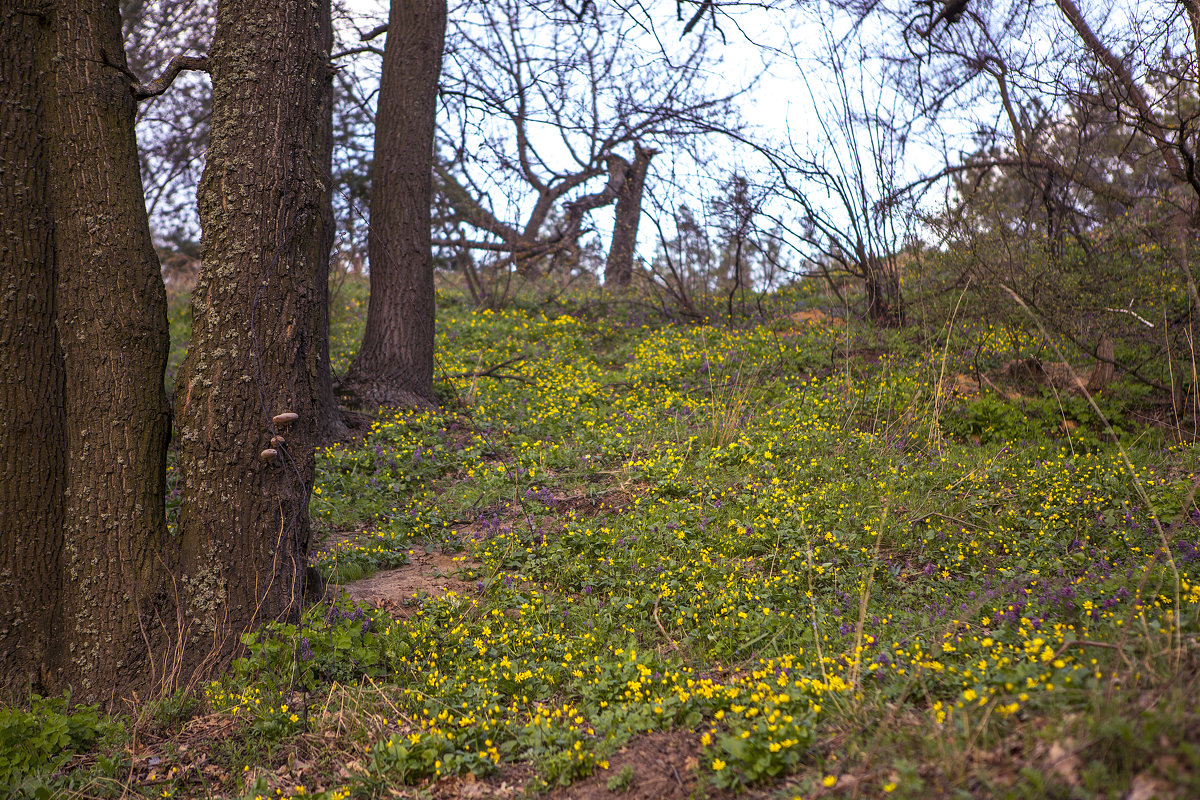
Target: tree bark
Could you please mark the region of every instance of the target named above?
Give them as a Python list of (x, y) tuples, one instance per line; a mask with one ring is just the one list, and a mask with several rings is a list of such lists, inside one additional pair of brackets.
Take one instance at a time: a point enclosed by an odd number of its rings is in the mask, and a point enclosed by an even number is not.
[[(334, 388), (330, 359), (329, 338), (330, 329), (329, 286), (331, 259), (336, 237), (336, 225), (333, 206), (333, 134), (334, 70), (327, 69), (322, 88), (319, 143), (317, 159), (321, 169), (321, 181), (324, 187), (321, 203), (321, 238), (315, 279), (316, 295), (314, 333), (318, 346), (318, 387), (315, 435), (317, 443), (333, 442), (345, 435), (347, 429)], [(321, 47), (327, 56), (333, 52), (332, 4), (322, 1), (320, 27)]]
[(63, 492), (66, 470), (63, 361), (55, 329), (53, 235), (41, 93), (44, 76), (36, 56), (45, 50), (46, 25), (26, 7), (0, 13), (0, 120), (0, 696), (22, 701), (33, 690), (41, 690), (53, 663), (54, 621), (59, 593), (59, 556), (62, 544)]
[(884, 327), (903, 327), (905, 319), (905, 313), (903, 297), (897, 272), (894, 266), (888, 262), (887, 257), (868, 257), (862, 261), (868, 316), (874, 324)]
[(447, 0), (392, 0), (377, 110), (370, 206), (371, 227), (369, 232), (370, 294), (363, 344), (341, 384), (341, 392), (358, 405), (425, 405), (433, 401), (434, 316), (435, 312), (431, 231), (432, 179), (436, 101), (447, 19)]
[[(205, 669), (225, 662), (237, 650), (239, 634), (272, 620), (296, 620), (301, 609), (309, 534), (307, 505), (313, 478), (320, 366), (318, 270), (322, 268), (322, 211), (321, 116), (329, 54), (323, 51), (322, 26), (327, 0), (300, 4), (285, 0), (225, 0), (219, 6), (210, 60), (213, 100), (210, 148), (197, 199), (203, 231), (203, 266), (193, 297), (193, 336), (175, 393), (184, 487), (179, 526), (182, 584), (193, 666)], [(299, 415), (292, 423), (277, 418), (285, 411)]]
[(635, 158), (626, 173), (625, 181), (618, 193), (616, 202), (614, 231), (605, 266), (605, 284), (617, 287), (627, 287), (632, 279), (633, 260), (641, 214), (641, 208), (645, 179), (650, 161), (658, 152), (635, 144)]
[(164, 283), (151, 240), (139, 173), (134, 128), (135, 104), (124, 56), (117, 0), (61, 0), (44, 4), (53, 56), (45, 101), (56, 286), (57, 331), (64, 364), (67, 467), (64, 486), (61, 613), (56, 632), (66, 644), (52, 684), (72, 687), (74, 699), (110, 701), (128, 689), (160, 688), (171, 677), (168, 665), (151, 657), (162, 654), (174, 625), (164, 500), (169, 419), (163, 381), (169, 344)]

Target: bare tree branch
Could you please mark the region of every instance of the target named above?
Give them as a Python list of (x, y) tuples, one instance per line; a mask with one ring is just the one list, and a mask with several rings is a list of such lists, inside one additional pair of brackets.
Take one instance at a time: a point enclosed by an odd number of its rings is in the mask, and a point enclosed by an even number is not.
[(168, 89), (180, 73), (187, 70), (208, 72), (208, 56), (192, 56), (178, 55), (172, 59), (167, 68), (162, 75), (147, 85), (135, 84), (132, 88), (135, 99), (142, 100), (161, 95)]
[(331, 55), (330, 59), (335, 60), (364, 53), (370, 53), (383, 57), (383, 50), (377, 47), (371, 46), (358, 46), (360, 47), (350, 48)]
[(368, 31), (360, 34), (360, 41), (370, 41), (387, 32), (389, 27), (388, 23), (383, 23)]

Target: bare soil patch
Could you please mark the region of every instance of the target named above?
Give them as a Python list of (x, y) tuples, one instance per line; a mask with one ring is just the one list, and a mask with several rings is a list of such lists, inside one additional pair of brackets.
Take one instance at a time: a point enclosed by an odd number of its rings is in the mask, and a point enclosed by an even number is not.
[(860, 347), (842, 351), (835, 351), (832, 358), (836, 360), (843, 358), (854, 359), (858, 359), (865, 363), (870, 365), (877, 364), (890, 354), (889, 350), (878, 347)]
[(944, 379), (942, 388), (944, 393), (949, 396), (954, 396), (969, 397), (977, 394), (981, 391), (980, 383), (973, 377), (964, 373), (959, 373)]
[(414, 602), (424, 597), (441, 597), (452, 591), (461, 594), (474, 592), (475, 584), (455, 576), (462, 571), (478, 565), (466, 556), (436, 552), (426, 553), (420, 550), (409, 550), (410, 563), (396, 568), (380, 571), (371, 576), (352, 582), (343, 587), (350, 599), (388, 610), (398, 616), (409, 616)]
[(471, 774), (446, 778), (436, 783), (432, 788), (432, 797), (438, 800), (504, 800), (526, 797), (525, 788), (536, 772), (530, 764), (504, 764), (497, 773), (486, 778), (478, 778)]
[(806, 324), (845, 325), (845, 320), (840, 318), (831, 316), (819, 309), (805, 309), (789, 315), (789, 318), (796, 327), (801, 327)]
[[(688, 800), (694, 788), (701, 750), (698, 735), (691, 731), (654, 732), (634, 739), (610, 758), (608, 770), (597, 770), (592, 775), (569, 786), (551, 790), (546, 797), (556, 800), (612, 800), (619, 798), (626, 800)], [(632, 770), (632, 776), (627, 786), (614, 792), (608, 788), (608, 781), (621, 773), (626, 766)], [(708, 797), (715, 797), (710, 790)]]
[(577, 518), (588, 518), (621, 512), (632, 503), (633, 494), (628, 491), (615, 489), (610, 491), (597, 493), (574, 495), (563, 495), (557, 498), (555, 509), (557, 513), (563, 516), (573, 516)]

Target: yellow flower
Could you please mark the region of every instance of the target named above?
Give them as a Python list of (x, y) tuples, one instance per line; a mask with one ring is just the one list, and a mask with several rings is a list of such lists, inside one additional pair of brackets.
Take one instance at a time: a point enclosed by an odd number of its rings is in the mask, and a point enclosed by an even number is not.
[(837, 782), (837, 777), (833, 775), (828, 775), (823, 778), (822, 782), (825, 787), (833, 787)]
[(715, 771), (719, 771), (723, 770), (726, 766), (726, 762), (720, 759), (715, 759), (712, 763), (712, 769)]

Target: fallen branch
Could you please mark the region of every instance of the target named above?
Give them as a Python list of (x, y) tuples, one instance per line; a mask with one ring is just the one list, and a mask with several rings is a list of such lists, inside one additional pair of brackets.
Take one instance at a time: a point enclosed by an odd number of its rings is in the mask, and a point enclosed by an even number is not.
[(443, 374), (445, 379), (464, 379), (488, 377), (506, 380), (515, 380), (521, 382), (531, 382), (528, 378), (522, 376), (507, 374), (500, 374), (501, 369), (525, 361), (521, 355), (483, 369), (470, 372)]
[(1115, 313), (1119, 313), (1131, 315), (1149, 328), (1154, 328), (1155, 324), (1149, 321), (1129, 308), (1116, 308), (1106, 307), (1105, 310)]
[(661, 594), (656, 597), (653, 609), (652, 616), (658, 628), (663, 636), (671, 647), (678, 652), (680, 652), (680, 647), (673, 639), (666, 630), (659, 618), (658, 610), (661, 598)]
[(978, 374), (981, 380), (989, 386), (993, 390), (1002, 396), (1006, 393), (983, 372), (979, 372)]
[(936, 512), (931, 512), (908, 519), (906, 522), (911, 525), (922, 522), (932, 517), (935, 517), (958, 523), (963, 526), (968, 528), (977, 529), (978, 526), (960, 518), (953, 516)]

